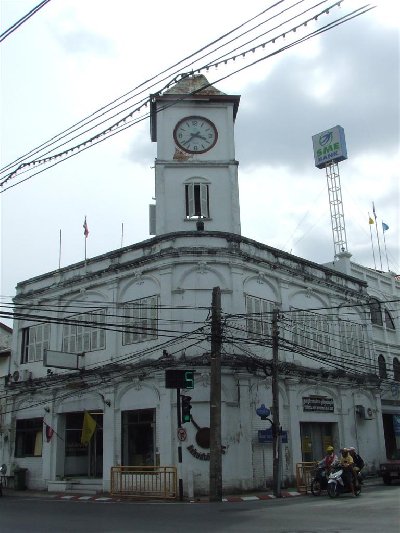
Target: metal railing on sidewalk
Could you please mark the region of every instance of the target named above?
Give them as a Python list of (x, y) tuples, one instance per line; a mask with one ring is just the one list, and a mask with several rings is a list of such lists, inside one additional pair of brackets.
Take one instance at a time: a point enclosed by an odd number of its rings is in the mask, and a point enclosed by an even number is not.
[(177, 499), (177, 468), (173, 466), (117, 466), (111, 468), (111, 489), (110, 491), (113, 496), (122, 496), (144, 498), (146, 497), (168, 499)]
[(310, 492), (311, 484), (313, 477), (314, 471), (318, 464), (317, 462), (302, 462), (296, 464), (296, 479), (297, 491), (301, 493), (306, 493)]

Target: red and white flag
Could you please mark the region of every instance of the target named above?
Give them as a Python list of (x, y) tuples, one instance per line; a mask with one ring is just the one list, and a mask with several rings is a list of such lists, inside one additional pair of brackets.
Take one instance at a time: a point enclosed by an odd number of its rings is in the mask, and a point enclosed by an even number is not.
[(45, 423), (45, 427), (46, 441), (49, 442), (50, 442), (52, 437), (54, 433), (53, 427), (52, 429), (47, 423)]
[(86, 216), (85, 217), (83, 226), (84, 230), (84, 234), (85, 238), (87, 238), (89, 234), (89, 231), (87, 223)]

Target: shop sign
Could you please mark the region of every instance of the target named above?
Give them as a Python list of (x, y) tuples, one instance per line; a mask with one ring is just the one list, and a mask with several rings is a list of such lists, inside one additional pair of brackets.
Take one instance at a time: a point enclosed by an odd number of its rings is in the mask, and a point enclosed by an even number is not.
[(302, 397), (303, 403), (303, 411), (314, 412), (334, 412), (334, 402), (332, 398), (330, 398), (319, 396), (312, 396), (308, 397)]

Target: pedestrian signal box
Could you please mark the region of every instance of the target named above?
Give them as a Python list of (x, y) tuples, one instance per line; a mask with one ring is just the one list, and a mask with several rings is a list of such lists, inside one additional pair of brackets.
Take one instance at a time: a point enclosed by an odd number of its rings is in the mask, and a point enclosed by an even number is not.
[(194, 370), (185, 370), (169, 369), (165, 371), (165, 388), (186, 389), (194, 389)]

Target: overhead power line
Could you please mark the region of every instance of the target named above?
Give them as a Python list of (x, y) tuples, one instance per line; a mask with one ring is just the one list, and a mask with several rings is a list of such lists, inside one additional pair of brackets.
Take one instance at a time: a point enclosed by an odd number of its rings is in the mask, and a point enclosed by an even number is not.
[[(43, 165), (49, 165), (45, 168), (34, 173), (1, 191), (0, 194), (13, 187), (20, 184), (67, 159), (87, 149), (92, 147), (101, 142), (148, 118), (149, 112), (145, 116), (134, 119), (133, 116), (149, 103), (148, 101), (141, 104), (127, 115), (121, 118), (105, 130), (95, 134), (91, 138), (84, 141), (59, 153), (43, 158), (36, 159), (29, 162), (23, 162), (14, 170), (5, 177), (0, 183), (2, 187), (10, 180), (20, 176), (24, 172), (33, 170), (28, 167), (35, 167)], [(297, 40), (257, 60), (222, 77), (184, 97), (183, 100), (211, 85), (217, 83), (284, 51), (324, 32), (365, 13), (373, 8), (360, 8)], [(193, 72), (200, 72), (204, 70), (208, 71), (211, 66), (217, 67), (221, 63), (227, 64), (230, 61), (235, 61), (238, 56), (233, 56), (224, 60), (217, 64), (208, 64), (199, 68), (195, 68)], [(279, 38), (285, 38), (288, 33), (295, 32), (300, 27), (306, 25), (307, 21), (303, 21), (303, 23), (289, 29), (269, 42), (275, 41)], [(238, 55), (244, 56), (263, 46), (267, 43), (263, 43)], [(163, 109), (176, 104), (176, 101), (164, 107)], [(325, 13), (330, 13), (328, 8), (318, 15)], [(49, 164), (56, 159), (55, 163)]]
[(41, 3), (36, 6), (30, 11), (16, 22), (13, 25), (0, 35), (0, 43), (4, 40), (15, 31), (24, 23), (28, 20), (48, 3), (52, 0), (43, 0)]

